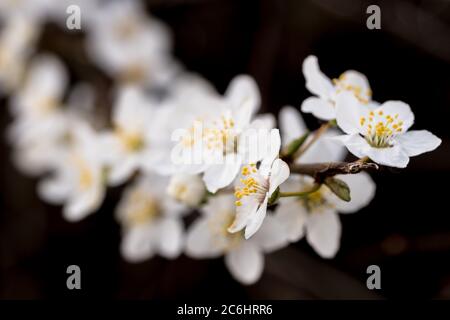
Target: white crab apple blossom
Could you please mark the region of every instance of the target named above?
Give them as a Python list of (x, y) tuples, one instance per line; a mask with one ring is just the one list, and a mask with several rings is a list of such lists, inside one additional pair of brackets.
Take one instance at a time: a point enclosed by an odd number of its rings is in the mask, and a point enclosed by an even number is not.
[(231, 184), (237, 175), (241, 166), (245, 163), (260, 161), (265, 152), (264, 147), (274, 121), (272, 117), (268, 116), (253, 117), (259, 107), (260, 97), (257, 85), (251, 77), (241, 75), (233, 79), (223, 97), (207, 94), (200, 96), (196, 95), (196, 100), (205, 105), (193, 117), (193, 124), (187, 125), (188, 129), (183, 131), (174, 150), (179, 151), (178, 158), (173, 157), (172, 161), (180, 164), (179, 170), (192, 174), (203, 173), (203, 179), (208, 190), (213, 193)]
[(157, 254), (170, 259), (176, 258), (182, 252), (184, 241), (184, 231), (183, 224), (180, 218), (185, 211), (186, 207), (172, 200), (165, 192), (167, 186), (168, 178), (150, 173), (149, 175), (140, 176), (137, 181), (127, 188), (117, 208), (116, 215), (117, 219), (121, 223), (123, 236), (121, 244), (121, 251), (122, 255), (127, 261), (134, 262), (139, 262), (147, 259)]
[(148, 86), (163, 84), (170, 80), (178, 68), (170, 55), (171, 41), (169, 33), (165, 26), (154, 18), (146, 15), (144, 6), (138, 1), (112, 1), (104, 5), (89, 25), (87, 44), (88, 52), (93, 60), (110, 75), (119, 81)]
[(174, 199), (191, 207), (195, 207), (199, 205), (205, 197), (206, 192), (206, 188), (202, 179), (200, 175), (192, 175), (181, 173), (172, 175), (172, 176), (168, 185), (167, 190), (168, 194)]
[(144, 93), (139, 87), (133, 86), (126, 86), (119, 89), (118, 95), (113, 110), (113, 130), (101, 134), (102, 145), (109, 171), (108, 178), (108, 183), (113, 186), (124, 183), (136, 170), (140, 169), (151, 171), (159, 172), (159, 165), (163, 165), (169, 148), (166, 143), (166, 138), (167, 132), (164, 132), (164, 128), (166, 119), (163, 119), (161, 110), (158, 109), (157, 103)]
[(407, 166), (410, 157), (434, 150), (440, 145), (441, 140), (430, 132), (425, 130), (417, 130), (407, 131), (413, 125), (414, 119), (414, 115), (411, 110), (409, 105), (400, 101), (389, 101), (385, 102), (373, 110), (362, 107), (359, 101), (352, 94), (343, 94), (338, 97), (336, 106), (337, 112), (337, 124), (346, 134), (335, 139), (343, 143), (351, 153), (360, 158), (366, 156), (375, 162), (387, 166), (403, 168)]
[(377, 106), (376, 102), (371, 101), (372, 92), (367, 78), (362, 74), (353, 70), (344, 71), (338, 79), (330, 80), (319, 68), (317, 57), (310, 55), (303, 61), (303, 73), (306, 80), (306, 88), (315, 95), (304, 100), (300, 109), (306, 113), (311, 113), (316, 117), (323, 120), (331, 120), (336, 118), (335, 102), (337, 95), (343, 92), (350, 92), (363, 104), (369, 107)]
[(70, 135), (70, 148), (59, 160), (50, 176), (41, 181), (38, 187), (38, 192), (43, 199), (53, 204), (64, 204), (63, 213), (64, 218), (70, 221), (78, 221), (97, 210), (103, 201), (105, 193), (105, 173), (103, 159), (100, 153), (98, 134), (87, 124), (82, 122), (78, 122), (72, 125), (72, 129)]
[(202, 215), (191, 226), (188, 231), (185, 251), (188, 256), (194, 258), (215, 258), (224, 255), (227, 268), (235, 279), (240, 282), (247, 285), (255, 283), (261, 276), (264, 266), (264, 254), (269, 253), (282, 248), (288, 244), (286, 234), (277, 220), (272, 217), (267, 217), (261, 227), (251, 239), (245, 240), (243, 232), (231, 233), (226, 231), (235, 218), (236, 211), (233, 195), (221, 194), (210, 198), (209, 202), (201, 209)]
[(272, 129), (270, 135), (269, 146), (267, 154), (260, 163), (259, 167), (255, 164), (251, 164), (243, 166), (235, 187), (236, 207), (236, 218), (228, 229), (229, 232), (235, 233), (245, 229), (244, 238), (248, 239), (254, 235), (261, 226), (266, 216), (268, 203), (270, 198), (277, 189), (289, 176), (290, 171), (288, 165), (282, 160), (278, 158), (281, 144), (280, 135), (278, 129)]
[[(367, 173), (363, 172), (352, 175), (339, 175), (335, 177), (342, 180), (349, 186), (351, 193), (351, 202), (346, 202), (340, 199), (325, 186), (321, 186), (318, 190), (305, 196), (297, 197), (284, 198), (280, 201), (275, 213), (275, 217), (280, 221), (291, 242), (295, 242), (306, 236), (307, 241), (322, 258), (331, 258), (335, 256), (340, 246), (341, 230), (341, 224), (339, 218), (338, 213), (353, 213), (368, 205), (374, 196), (375, 190), (375, 185)], [(312, 178), (304, 176), (291, 176), (283, 191), (306, 191), (312, 189), (314, 182)]]

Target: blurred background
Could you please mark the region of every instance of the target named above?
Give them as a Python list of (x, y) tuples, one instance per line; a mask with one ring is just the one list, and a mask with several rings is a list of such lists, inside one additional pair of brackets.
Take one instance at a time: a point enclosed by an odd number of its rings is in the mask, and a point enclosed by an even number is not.
[[(446, 0), (413, 1), (249, 0), (150, 0), (145, 2), (149, 12), (167, 24), (173, 35), (173, 54), (188, 69), (204, 76), (222, 93), (234, 75), (248, 73), (256, 79), (262, 94), (262, 111), (275, 113), (286, 103), (297, 107), (309, 96), (301, 70), (302, 59), (311, 54), (317, 55), (323, 73), (333, 78), (349, 68), (357, 70), (368, 76), (376, 101), (402, 100), (410, 104), (416, 116), (415, 129), (427, 129), (443, 139), (443, 144), (435, 151), (412, 159), (406, 170), (385, 170), (372, 175), (378, 186), (376, 197), (368, 207), (353, 215), (341, 215), (343, 231), (340, 251), (334, 260), (323, 260), (303, 241), (266, 257), (266, 267), (262, 279), (253, 286), (242, 286), (231, 278), (221, 259), (209, 260), (193, 260), (184, 256), (172, 261), (157, 257), (140, 264), (127, 264), (119, 254), (120, 229), (112, 213), (121, 195), (121, 188), (110, 188), (100, 211), (78, 223), (67, 222), (60, 216), (61, 208), (49, 205), (39, 199), (36, 193), (36, 180), (20, 173), (11, 162), (11, 149), (4, 138), (0, 144), (0, 299), (66, 298), (121, 298), (125, 299), (184, 298), (341, 299), (450, 298), (450, 217), (448, 204), (450, 173), (450, 40), (450, 2)], [(46, 23), (38, 40), (37, 52), (53, 52), (64, 61), (70, 72), (71, 82), (87, 82), (96, 89), (96, 112), (108, 113), (111, 107), (109, 92), (113, 80), (90, 62), (83, 44), (84, 30), (68, 32), (56, 23)], [(82, 291), (66, 289), (66, 267), (72, 264), (80, 265), (82, 272)], [(366, 26), (366, 7), (375, 3), (381, 7), (381, 30), (369, 30)], [(381, 290), (370, 291), (366, 289), (367, 267), (373, 263), (381, 267)], [(12, 120), (7, 108), (8, 96), (0, 99), (0, 129), (3, 134)], [(311, 116), (304, 116), (310, 128), (316, 128), (319, 122)]]

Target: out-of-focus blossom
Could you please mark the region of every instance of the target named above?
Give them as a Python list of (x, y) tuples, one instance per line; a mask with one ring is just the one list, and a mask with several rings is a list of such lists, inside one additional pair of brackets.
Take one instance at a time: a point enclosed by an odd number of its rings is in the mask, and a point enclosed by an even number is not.
[(92, 60), (114, 78), (120, 81), (148, 86), (156, 86), (167, 83), (177, 70), (177, 65), (170, 56), (171, 42), (169, 33), (165, 26), (154, 18), (147, 16), (142, 5), (136, 1), (111, 1), (102, 6), (90, 27), (87, 40), (87, 47)]
[(247, 239), (254, 235), (261, 226), (266, 216), (268, 201), (277, 188), (289, 177), (289, 167), (284, 161), (278, 158), (281, 143), (278, 129), (272, 129), (269, 142), (270, 144), (270, 151), (263, 159), (259, 167), (255, 164), (243, 166), (239, 179), (235, 188), (236, 206), (236, 218), (227, 231), (234, 233), (238, 232), (245, 228), (245, 238)]
[(368, 107), (374, 107), (378, 103), (371, 101), (372, 92), (367, 78), (362, 74), (353, 70), (349, 70), (345, 72), (337, 79), (330, 80), (327, 76), (323, 74), (319, 68), (317, 57), (313, 56), (308, 56), (303, 63), (303, 73), (306, 80), (306, 88), (316, 96), (303, 100), (301, 110), (306, 113), (311, 113), (316, 117), (323, 120), (331, 120), (336, 118), (335, 102), (337, 95), (343, 92), (350, 92), (364, 105)]
[(282, 248), (288, 244), (285, 232), (277, 220), (272, 217), (268, 216), (256, 234), (251, 239), (245, 240), (243, 232), (229, 233), (227, 230), (235, 218), (235, 212), (234, 197), (231, 195), (218, 195), (211, 198), (207, 204), (202, 209), (202, 216), (192, 224), (188, 232), (186, 244), (186, 254), (191, 257), (196, 258), (215, 258), (224, 255), (227, 268), (235, 279), (244, 284), (248, 285), (256, 282), (260, 277), (263, 271), (264, 265), (264, 253), (269, 253)]
[(65, 143), (68, 128), (70, 121), (69, 117), (62, 107), (62, 98), (66, 88), (67, 78), (66, 70), (62, 64), (55, 56), (43, 55), (35, 58), (32, 62), (23, 86), (13, 95), (10, 108), (15, 118), (8, 131), (8, 139), (15, 145), (14, 156), (15, 162), (22, 171), (34, 175), (40, 174), (52, 167), (55, 163), (59, 161), (60, 145)]
[(0, 19), (14, 19), (21, 18), (39, 20), (39, 21), (44, 19), (52, 6), (57, 1), (53, 0), (2, 0), (0, 3)]
[(181, 138), (175, 149), (180, 150), (181, 165), (191, 174), (204, 173), (203, 178), (208, 190), (214, 193), (219, 189), (230, 185), (234, 180), (243, 164), (251, 162), (255, 163), (261, 159), (266, 151), (263, 146), (267, 140), (274, 122), (267, 118), (252, 118), (259, 107), (260, 99), (256, 83), (249, 76), (237, 76), (231, 83), (224, 97), (219, 99), (209, 95), (203, 98), (204, 109), (195, 115), (194, 122)]
[(114, 128), (112, 132), (106, 132), (102, 135), (103, 147), (104, 152), (109, 169), (108, 182), (112, 185), (117, 185), (123, 183), (127, 179), (138, 169), (159, 172), (159, 165), (165, 167), (169, 153), (168, 137), (169, 133), (164, 131), (166, 118), (158, 115), (163, 113), (156, 107), (156, 102), (149, 98), (142, 90), (137, 87), (123, 87), (119, 90), (117, 99), (113, 111), (113, 124)]
[(180, 202), (192, 207), (198, 206), (202, 201), (205, 197), (206, 189), (203, 181), (199, 175), (192, 175), (180, 173), (178, 174), (174, 174), (171, 178), (167, 190), (168, 194), (173, 198)]
[[(375, 185), (370, 177), (367, 173), (363, 172), (352, 175), (337, 175), (336, 178), (340, 179), (346, 183), (350, 187), (351, 193), (351, 202), (346, 202), (340, 199), (325, 186), (321, 186), (319, 190), (304, 196), (288, 198), (281, 200), (276, 210), (276, 217), (283, 226), (291, 242), (295, 242), (299, 240), (306, 234), (306, 238), (308, 242), (321, 257), (326, 258), (333, 258), (339, 249), (341, 233), (341, 224), (337, 213), (353, 213), (368, 205), (374, 196), (375, 190)], [(294, 192), (312, 190), (314, 183), (314, 179), (304, 176), (292, 176), (283, 186), (283, 191), (292, 191)]]
[[(297, 158), (293, 161), (296, 163), (314, 163), (327, 161), (329, 162), (338, 161), (342, 161), (347, 153), (346, 149), (339, 143), (331, 139), (339, 134), (339, 131), (334, 129), (330, 129), (323, 134), (321, 138), (314, 143)], [(281, 109), (279, 116), (279, 120), (283, 147), (287, 147), (289, 143), (309, 132), (299, 111), (291, 106), (286, 106)], [(310, 135), (304, 143), (307, 144), (313, 139), (313, 135)]]
[(157, 175), (143, 175), (135, 183), (127, 188), (117, 208), (116, 216), (123, 228), (123, 237), (121, 245), (121, 252), (124, 258), (131, 262), (139, 262), (158, 254), (166, 258), (175, 258), (181, 253), (184, 242), (184, 231), (183, 224), (180, 218), (185, 210), (185, 206), (179, 204), (172, 200), (165, 192), (168, 179)]
[[(10, 17), (4, 21), (4, 25), (2, 29), (0, 29), (0, 94), (10, 93), (19, 87), (25, 72), (25, 66), (30, 55), (33, 51), (35, 42), (40, 30), (40, 25), (30, 18), (22, 16), (15, 17)], [(2, 12), (1, 7), (0, 12)]]
[(72, 128), (70, 136), (70, 148), (59, 160), (55, 166), (54, 172), (40, 183), (38, 189), (40, 196), (47, 201), (54, 204), (64, 204), (63, 213), (64, 217), (70, 221), (78, 221), (97, 210), (101, 204), (103, 200), (105, 192), (105, 172), (99, 145), (99, 138), (92, 128), (85, 123), (80, 122), (71, 125)]
[(414, 115), (409, 107), (406, 103), (399, 101), (388, 101), (376, 108), (372, 110), (362, 107), (360, 102), (351, 94), (343, 94), (338, 97), (336, 106), (337, 112), (337, 120), (338, 126), (347, 134), (334, 139), (342, 142), (348, 149), (353, 154), (358, 157), (368, 157), (375, 162), (387, 166), (403, 168), (407, 166), (410, 157), (434, 150), (440, 145), (441, 140), (430, 132), (425, 130), (418, 130), (408, 131), (414, 121)]

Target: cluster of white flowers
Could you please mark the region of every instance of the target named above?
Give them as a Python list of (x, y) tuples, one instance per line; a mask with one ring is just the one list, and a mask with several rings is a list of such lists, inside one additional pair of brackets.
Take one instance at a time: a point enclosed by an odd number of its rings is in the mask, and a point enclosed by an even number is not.
[[(8, 138), (13, 147), (13, 162), (26, 174), (41, 177), (37, 191), (45, 201), (63, 206), (63, 216), (70, 221), (79, 221), (101, 207), (108, 186), (127, 185), (115, 215), (123, 230), (121, 251), (124, 258), (133, 262), (141, 261), (158, 254), (166, 258), (174, 258), (183, 253), (194, 258), (212, 258), (222, 256), (233, 277), (244, 284), (256, 283), (263, 271), (265, 254), (299, 241), (305, 235), (307, 241), (321, 257), (328, 258), (335, 256), (339, 248), (341, 229), (338, 213), (353, 213), (369, 204), (375, 193), (375, 184), (366, 172), (330, 177), (350, 189), (351, 201), (313, 175), (299, 174), (289, 168), (306, 164), (343, 161), (348, 150), (363, 162), (372, 161), (381, 165), (404, 168), (411, 157), (437, 148), (441, 141), (428, 131), (406, 131), (412, 126), (414, 117), (409, 106), (401, 101), (374, 102), (367, 77), (355, 71), (346, 71), (338, 79), (330, 80), (320, 70), (315, 56), (305, 58), (303, 69), (307, 89), (314, 95), (303, 102), (301, 110), (325, 121), (321, 128), (310, 134), (296, 108), (288, 106), (281, 109), (278, 120), (280, 130), (276, 128), (276, 120), (271, 114), (258, 114), (261, 100), (257, 84), (250, 76), (237, 75), (222, 96), (204, 79), (187, 71), (171, 55), (170, 33), (163, 24), (147, 14), (139, 1), (69, 1), (78, 3), (87, 16), (83, 23), (86, 50), (92, 62), (114, 80), (110, 126), (102, 128), (90, 114), (95, 106), (95, 91), (87, 84), (70, 84), (68, 72), (59, 58), (51, 54), (35, 53), (35, 46), (42, 24), (49, 19), (63, 25), (66, 1), (46, 0), (0, 1), (0, 17), (3, 27), (0, 31), (0, 94), (8, 95), (13, 122), (8, 131)], [(195, 212), (199, 215), (194, 222), (186, 226), (184, 217)]]

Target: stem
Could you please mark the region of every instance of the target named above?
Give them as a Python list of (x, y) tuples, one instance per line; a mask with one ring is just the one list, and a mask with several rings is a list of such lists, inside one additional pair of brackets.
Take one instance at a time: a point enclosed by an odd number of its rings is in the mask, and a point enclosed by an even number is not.
[(295, 158), (299, 158), (301, 155), (305, 153), (307, 149), (319, 139), (332, 125), (331, 121), (328, 121), (328, 122), (321, 125), (315, 132), (312, 139), (304, 144), (303, 145), (300, 149), (295, 155)]
[(355, 174), (360, 172), (364, 170), (368, 170), (373, 169), (378, 171), (379, 167), (377, 164), (369, 162), (369, 157), (365, 157), (349, 163), (345, 162), (334, 162), (322, 163), (300, 164), (294, 164), (290, 165), (290, 171), (293, 173), (308, 175), (314, 178), (318, 183), (323, 182), (326, 177), (334, 176), (338, 174)]
[(279, 197), (301, 197), (306, 196), (310, 194), (315, 192), (320, 189), (321, 185), (322, 184), (316, 183), (311, 189), (307, 191), (295, 192), (281, 192), (279, 193)]

